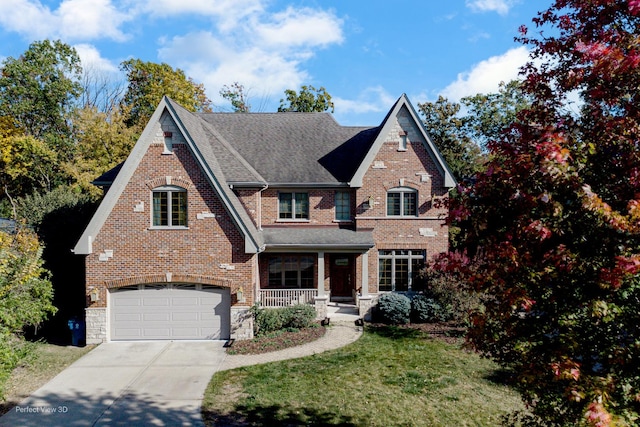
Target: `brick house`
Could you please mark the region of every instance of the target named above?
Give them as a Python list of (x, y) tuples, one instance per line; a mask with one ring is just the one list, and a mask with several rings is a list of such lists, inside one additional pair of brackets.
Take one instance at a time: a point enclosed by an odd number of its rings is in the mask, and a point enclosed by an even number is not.
[(447, 211), (438, 200), (446, 197), (456, 181), (427, 134), (406, 95), (401, 96), (378, 127), (341, 127), (328, 113), (192, 113), (164, 97), (125, 163), (95, 181), (107, 190), (102, 202), (73, 251), (86, 257), (87, 343), (134, 339), (239, 339), (252, 337), (252, 320), (247, 310), (256, 302), (268, 307), (305, 303), (314, 304), (320, 319), (326, 315), (329, 301), (351, 301), (365, 318), (380, 292), (420, 290), (421, 283), (416, 273), (426, 259), (447, 250), (448, 230), (444, 221)]

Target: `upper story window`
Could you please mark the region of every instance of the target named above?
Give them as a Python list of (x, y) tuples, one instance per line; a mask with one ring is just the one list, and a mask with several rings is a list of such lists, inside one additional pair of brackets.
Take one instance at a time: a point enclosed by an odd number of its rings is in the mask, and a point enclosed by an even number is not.
[(350, 193), (346, 191), (336, 191), (335, 196), (335, 219), (338, 221), (351, 221), (351, 212)]
[(387, 216), (417, 216), (418, 212), (417, 207), (417, 190), (406, 187), (398, 187), (389, 190), (387, 194)]
[(279, 219), (282, 220), (290, 219), (295, 220), (309, 220), (309, 197), (307, 192), (279, 192)]
[(187, 227), (187, 192), (184, 188), (172, 186), (166, 186), (155, 188), (152, 193), (152, 225), (155, 227)]

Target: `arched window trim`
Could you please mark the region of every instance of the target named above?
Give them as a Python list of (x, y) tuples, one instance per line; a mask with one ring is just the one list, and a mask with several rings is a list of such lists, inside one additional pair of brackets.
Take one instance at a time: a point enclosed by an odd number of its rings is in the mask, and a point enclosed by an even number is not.
[(418, 216), (418, 190), (414, 188), (405, 186), (399, 186), (387, 190), (387, 196), (386, 200), (387, 204), (386, 212), (388, 217), (414, 217)]

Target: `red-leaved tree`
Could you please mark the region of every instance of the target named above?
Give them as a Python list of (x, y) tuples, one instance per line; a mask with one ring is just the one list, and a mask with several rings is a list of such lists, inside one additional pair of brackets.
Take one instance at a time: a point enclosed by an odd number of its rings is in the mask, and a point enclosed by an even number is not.
[[(638, 425), (640, 405), (640, 0), (558, 0), (534, 19), (536, 31), (521, 27), (520, 41), (532, 49), (532, 62), (523, 68), (524, 89), (533, 101), (501, 137), (489, 143), (490, 162), (472, 185), (460, 189), (462, 195), (451, 207), (450, 219), (462, 227), (465, 254), (450, 254), (447, 267), (462, 273), (470, 289), (484, 295), (482, 307), (472, 314), (469, 342), (481, 352), (514, 372), (515, 383), (532, 409), (535, 425)], [(582, 101), (571, 104), (579, 93)]]

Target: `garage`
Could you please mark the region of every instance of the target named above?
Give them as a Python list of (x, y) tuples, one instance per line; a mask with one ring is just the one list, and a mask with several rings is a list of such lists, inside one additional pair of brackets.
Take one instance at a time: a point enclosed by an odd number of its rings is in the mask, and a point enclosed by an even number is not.
[(230, 331), (230, 293), (228, 288), (197, 284), (145, 284), (114, 289), (110, 291), (110, 328), (112, 340), (176, 340), (209, 339), (214, 340), (229, 339)]

